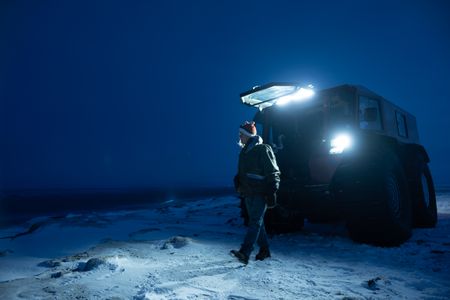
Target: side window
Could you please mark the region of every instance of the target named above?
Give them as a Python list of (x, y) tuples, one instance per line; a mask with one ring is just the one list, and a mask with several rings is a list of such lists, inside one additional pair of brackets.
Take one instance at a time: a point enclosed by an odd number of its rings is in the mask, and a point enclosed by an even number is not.
[(396, 119), (397, 123), (398, 135), (402, 137), (408, 137), (408, 134), (406, 122), (406, 118), (404, 114), (397, 111), (396, 112)]
[(377, 100), (361, 96), (359, 98), (359, 125), (361, 129), (376, 130), (382, 130), (382, 126), (381, 122), (379, 102)]

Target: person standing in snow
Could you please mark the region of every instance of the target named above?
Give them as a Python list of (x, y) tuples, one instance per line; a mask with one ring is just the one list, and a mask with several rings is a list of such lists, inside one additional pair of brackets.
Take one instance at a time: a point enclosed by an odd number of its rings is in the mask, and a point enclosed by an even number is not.
[(276, 193), (279, 187), (280, 177), (280, 172), (271, 146), (264, 144), (262, 138), (258, 135), (254, 122), (246, 122), (239, 127), (240, 140), (239, 143), (242, 149), (239, 156), (238, 173), (234, 179), (235, 187), (240, 196), (244, 198), (245, 206), (249, 215), (248, 229), (242, 244), (240, 250), (231, 250), (230, 253), (238, 259), (241, 263), (247, 264), (255, 242), (260, 248), (256, 256), (256, 260), (263, 260), (271, 256), (267, 237), (264, 224), (264, 216), (267, 208), (273, 208), (276, 204)]

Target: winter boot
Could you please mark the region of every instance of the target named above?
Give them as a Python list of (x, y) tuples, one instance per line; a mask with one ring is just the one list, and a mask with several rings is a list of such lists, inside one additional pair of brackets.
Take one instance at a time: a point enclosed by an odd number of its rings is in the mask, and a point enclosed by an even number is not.
[(239, 250), (232, 250), (231, 249), (230, 254), (237, 258), (240, 262), (246, 265), (247, 263), (248, 265), (249, 258), (248, 256)]
[(255, 259), (261, 261), (267, 258), (271, 257), (270, 251), (269, 248), (265, 247), (261, 248), (260, 248), (259, 252), (256, 255)]

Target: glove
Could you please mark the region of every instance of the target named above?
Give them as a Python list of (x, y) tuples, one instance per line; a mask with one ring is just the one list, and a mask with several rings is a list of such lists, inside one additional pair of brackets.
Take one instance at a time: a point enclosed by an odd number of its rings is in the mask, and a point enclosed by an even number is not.
[(274, 208), (277, 204), (277, 197), (276, 193), (272, 193), (274, 194), (270, 194), (265, 197), (266, 202), (268, 209), (270, 209)]

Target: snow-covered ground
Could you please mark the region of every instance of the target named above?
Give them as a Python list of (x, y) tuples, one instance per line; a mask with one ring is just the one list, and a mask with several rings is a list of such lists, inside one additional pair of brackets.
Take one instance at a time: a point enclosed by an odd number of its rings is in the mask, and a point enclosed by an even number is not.
[(0, 230), (0, 283), (0, 299), (377, 299), (450, 299), (450, 193), (438, 194), (439, 223), (435, 229), (415, 229), (412, 238), (400, 247), (384, 248), (354, 243), (348, 237), (343, 224), (322, 225), (306, 223), (302, 232), (274, 236), (270, 238), (272, 258), (257, 262), (253, 260), (245, 267), (229, 255), (229, 250), (238, 248), (246, 231), (239, 217), (238, 199), (234, 197), (218, 197), (186, 202), (170, 201), (151, 209), (141, 210), (70, 215), (57, 218), (36, 218), (23, 226)]

